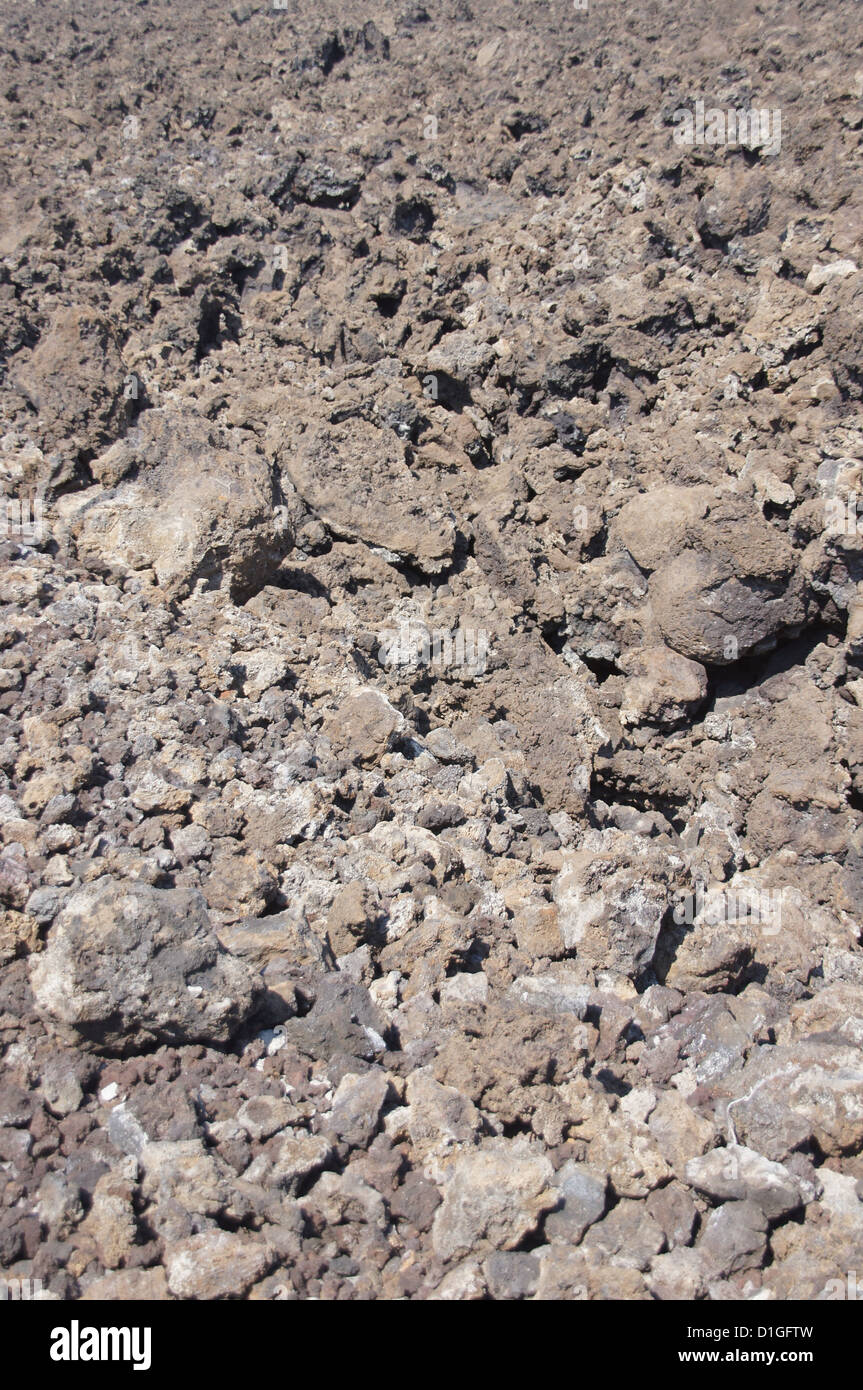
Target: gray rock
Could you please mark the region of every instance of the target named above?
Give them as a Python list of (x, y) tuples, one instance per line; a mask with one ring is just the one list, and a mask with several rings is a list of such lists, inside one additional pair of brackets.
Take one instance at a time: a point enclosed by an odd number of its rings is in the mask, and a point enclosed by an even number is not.
[(553, 1172), (550, 1162), (540, 1151), (519, 1141), (491, 1140), (481, 1147), (455, 1157), (445, 1171), (444, 1200), (435, 1217), (432, 1232), (434, 1248), (440, 1257), (448, 1260), (462, 1258), (484, 1246), (507, 1250), (515, 1248), (525, 1236), (536, 1228), (542, 1214), (555, 1203), (555, 1194), (550, 1185)]
[(100, 1052), (121, 1054), (138, 1051), (158, 1043), (227, 1042), (252, 1013), (263, 986), (248, 966), (222, 950), (210, 927), (205, 901), (198, 893), (187, 889), (160, 890), (140, 882), (102, 878), (75, 893), (51, 926), (44, 951), (31, 959), (31, 982), (37, 1007), (50, 1026), (70, 1039)]
[(83, 1100), (82, 1078), (77, 1067), (66, 1059), (57, 1058), (44, 1069), (41, 1081), (41, 1089), (48, 1107), (53, 1113), (64, 1116), (72, 1113), (78, 1109)]
[(540, 1275), (540, 1264), (536, 1255), (526, 1252), (496, 1251), (485, 1261), (483, 1266), (490, 1296), (498, 1300), (518, 1300), (532, 1297), (537, 1291)]
[(545, 1238), (551, 1243), (578, 1244), (589, 1226), (601, 1219), (605, 1211), (607, 1202), (607, 1185), (604, 1179), (585, 1169), (583, 1165), (569, 1160), (554, 1174), (553, 1185), (559, 1193), (560, 1204), (546, 1216), (544, 1227)]
[(335, 169), (330, 163), (314, 162), (302, 164), (292, 180), (292, 192), (297, 200), (314, 206), (337, 207), (344, 205), (352, 206), (358, 197), (363, 175), (361, 168)]
[(436, 1080), (429, 1068), (416, 1068), (407, 1079), (406, 1090), (405, 1123), (416, 1163), (423, 1164), (444, 1159), (460, 1146), (466, 1146), (476, 1142), (483, 1130), (482, 1117), (469, 1098), (453, 1087), (443, 1085)]
[(668, 907), (673, 869), (665, 853), (639, 836), (617, 830), (587, 831), (580, 849), (563, 853), (563, 864), (554, 886), (554, 895), (558, 908), (560, 928), (566, 950), (594, 969), (635, 978), (652, 962), (662, 922)]
[(464, 764), (473, 762), (473, 755), (447, 728), (439, 727), (430, 731), (426, 739), (426, 744), (429, 750), (438, 761), (445, 764)]
[(782, 1165), (771, 1161), (745, 1146), (729, 1145), (692, 1159), (685, 1165), (684, 1174), (686, 1182), (706, 1195), (721, 1201), (749, 1199), (757, 1204), (769, 1220), (778, 1220), (805, 1205), (805, 1196), (802, 1183)]
[(76, 1185), (67, 1181), (63, 1173), (48, 1173), (39, 1187), (36, 1208), (37, 1212), (43, 1222), (49, 1227), (58, 1239), (67, 1239), (76, 1225), (80, 1222), (84, 1215), (80, 1191)]
[(237, 1113), (237, 1122), (250, 1136), (256, 1142), (263, 1142), (279, 1132), (296, 1120), (297, 1116), (296, 1108), (287, 1098), (263, 1095), (253, 1097), (243, 1103)]
[(68, 889), (56, 887), (40, 887), (31, 894), (27, 901), (25, 910), (31, 916), (43, 927), (48, 926), (58, 913), (70, 895)]
[(699, 1217), (698, 1211), (690, 1193), (676, 1181), (662, 1188), (656, 1189), (649, 1194), (646, 1201), (647, 1209), (663, 1230), (668, 1248), (688, 1246), (694, 1234)]
[(375, 1069), (361, 1074), (347, 1073), (341, 1080), (334, 1096), (332, 1110), (328, 1118), (329, 1125), (341, 1139), (352, 1147), (366, 1147), (379, 1129), (382, 1114), (390, 1089), (388, 1078), (383, 1072)]
[(718, 1274), (727, 1276), (744, 1270), (759, 1267), (766, 1251), (768, 1222), (760, 1206), (752, 1200), (727, 1202), (712, 1212), (706, 1221), (696, 1249), (711, 1260)]
[(126, 1108), (122, 1102), (110, 1111), (106, 1128), (111, 1143), (122, 1152), (130, 1156), (139, 1157), (149, 1140), (148, 1136), (135, 1115)]
[(303, 1018), (291, 1019), (284, 1025), (288, 1040), (310, 1055), (330, 1059), (336, 1052), (371, 1062), (384, 1049), (388, 1023), (373, 1003), (367, 989), (342, 972), (332, 972), (322, 977), (313, 1008)]
[(857, 1152), (863, 1139), (863, 1068), (859, 1050), (825, 1035), (788, 1045), (762, 1046), (752, 1053), (743, 1068), (725, 1081), (723, 1089), (733, 1097), (723, 1105), (732, 1120), (738, 1135), (749, 1141), (748, 1146), (778, 1162), (814, 1139), (824, 1154), (833, 1155)]
[(243, 1175), (246, 1182), (281, 1189), (294, 1196), (306, 1180), (325, 1166), (332, 1154), (332, 1147), (329, 1141), (322, 1136), (309, 1134), (299, 1130), (290, 1130), (282, 1133), (271, 1140), (249, 1166)]
[(571, 1014), (583, 1020), (586, 1016), (591, 990), (589, 986), (579, 983), (571, 976), (563, 972), (557, 972), (535, 976), (520, 976), (513, 983), (508, 991), (509, 997), (523, 1007), (550, 1014)]
[(655, 1298), (665, 1301), (691, 1301), (703, 1297), (714, 1272), (711, 1259), (700, 1250), (683, 1247), (656, 1255), (652, 1260), (646, 1279), (648, 1287)]
[(643, 1202), (631, 1199), (623, 1199), (605, 1216), (589, 1228), (581, 1243), (588, 1260), (600, 1264), (609, 1263), (622, 1267), (645, 1270), (653, 1257), (665, 1248), (665, 1237), (661, 1227), (646, 1209)]

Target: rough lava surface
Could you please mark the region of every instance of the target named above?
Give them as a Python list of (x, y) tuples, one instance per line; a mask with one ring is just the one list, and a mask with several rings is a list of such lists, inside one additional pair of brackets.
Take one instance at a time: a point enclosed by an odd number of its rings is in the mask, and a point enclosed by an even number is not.
[[(680, 3), (358, 3), (2, 3), (0, 566), (0, 1277), (40, 1280), (44, 1299), (819, 1300), (863, 1265), (863, 527), (855, 508), (863, 486), (863, 15), (853, 0)], [(716, 114), (765, 111), (780, 142), (681, 142), (681, 116), (701, 102)]]

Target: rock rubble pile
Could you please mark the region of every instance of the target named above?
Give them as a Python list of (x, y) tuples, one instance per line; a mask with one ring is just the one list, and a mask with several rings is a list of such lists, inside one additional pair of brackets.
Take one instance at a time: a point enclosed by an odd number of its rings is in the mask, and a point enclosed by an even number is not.
[[(806, 0), (660, 5), (462, 0), (384, 7), (145, 0), (122, 8), (96, 0), (84, 7), (5, 6), (0, 274), (3, 315), (0, 498), (0, 1271), (58, 1299), (819, 1299), (863, 1265), (863, 566), (856, 502), (863, 468), (860, 13), (848, 0), (814, 12)], [(781, 147), (676, 142), (676, 113), (702, 99), (720, 109), (781, 108)]]

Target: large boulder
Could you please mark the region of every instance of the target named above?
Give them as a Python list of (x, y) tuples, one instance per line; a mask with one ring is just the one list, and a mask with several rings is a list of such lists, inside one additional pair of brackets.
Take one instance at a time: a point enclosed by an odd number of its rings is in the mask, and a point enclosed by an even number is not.
[(649, 576), (649, 598), (653, 615), (667, 647), (695, 661), (715, 665), (730, 664), (787, 630), (801, 626), (808, 617), (807, 597), (797, 555), (788, 540), (752, 509), (751, 502), (739, 495), (717, 494), (709, 487), (662, 486), (633, 498), (622, 509), (613, 526), (613, 537)]
[(435, 1218), (432, 1235), (435, 1250), (442, 1259), (460, 1258), (474, 1253), (479, 1248), (514, 1249), (535, 1229), (543, 1213), (558, 1204), (559, 1194), (551, 1185), (553, 1174), (551, 1163), (544, 1154), (524, 1142), (498, 1139), (456, 1156), (446, 1171), (443, 1202)]
[(566, 951), (595, 970), (636, 980), (653, 961), (662, 923), (671, 899), (675, 868), (666, 852), (645, 842), (643, 837), (618, 830), (588, 831), (579, 849), (565, 852), (553, 889), (562, 941)]
[(194, 415), (165, 410), (145, 411), (139, 426), (92, 464), (92, 471), (103, 485), (61, 499), (57, 509), (69, 527), (80, 559), (132, 570), (153, 569), (161, 587), (173, 597), (183, 597), (202, 579), (208, 587), (227, 588), (232, 598), (242, 600), (264, 584), (293, 542), (282, 509), (277, 506), (270, 466), (246, 433), (219, 429)]
[[(723, 1078), (724, 1106), (737, 1134), (746, 1145), (774, 1161), (782, 1161), (795, 1151), (816, 1143), (823, 1154), (830, 1157), (859, 1153), (863, 1143), (863, 1062), (858, 1048), (834, 1040), (832, 1033), (786, 1045), (762, 1046), (753, 1052), (739, 1071)], [(723, 1100), (718, 1098), (718, 1107), (723, 1109)]]
[(426, 573), (437, 573), (450, 564), (455, 543), (455, 522), (447, 505), (430, 494), (427, 480), (418, 480), (406, 464), (403, 444), (392, 431), (382, 431), (361, 420), (354, 419), (346, 423), (314, 429), (287, 462), (287, 470), (301, 497), (335, 536), (350, 540), (361, 540), (412, 562)]
[(262, 988), (259, 977), (244, 963), (223, 950), (212, 931), (203, 897), (190, 889), (158, 889), (141, 882), (122, 882), (106, 876), (87, 885), (71, 897), (50, 928), (44, 951), (31, 961), (31, 982), (37, 1009), (46, 1022), (67, 1040), (103, 1053), (119, 1055), (141, 1051), (159, 1044), (226, 1043), (253, 1011)]

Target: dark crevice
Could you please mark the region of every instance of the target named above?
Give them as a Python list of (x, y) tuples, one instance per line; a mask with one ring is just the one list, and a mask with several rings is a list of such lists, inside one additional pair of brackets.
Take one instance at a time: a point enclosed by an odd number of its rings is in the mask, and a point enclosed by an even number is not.
[(566, 644), (567, 638), (561, 632), (557, 623), (545, 625), (540, 628), (542, 638), (552, 651), (557, 655), (561, 655)]
[[(593, 803), (602, 802), (608, 807), (627, 807), (641, 814), (655, 813), (662, 816), (679, 835), (686, 827), (690, 813), (689, 804), (684, 801), (673, 801), (670, 797), (650, 794), (641, 787), (621, 783), (609, 769), (601, 767), (593, 773), (590, 795)], [(602, 817), (596, 816), (598, 824), (608, 818), (604, 812)]]
[(470, 389), (466, 383), (462, 382), (443, 371), (437, 370), (430, 373), (423, 372), (419, 378), (423, 387), (424, 394), (435, 403), (450, 411), (459, 414), (474, 404)]
[(621, 674), (613, 661), (596, 657), (588, 657), (582, 654), (580, 658), (584, 664), (596, 678), (600, 686), (613, 676)]
[(836, 628), (827, 624), (820, 624), (807, 629), (803, 633), (768, 652), (754, 653), (726, 666), (708, 666), (708, 695), (700, 716), (701, 721), (714, 710), (717, 700), (738, 697), (774, 677), (804, 664), (814, 649), (838, 634)]
[(857, 789), (852, 785), (848, 790), (846, 794), (846, 801), (849, 807), (856, 811), (863, 812), (863, 790)]

